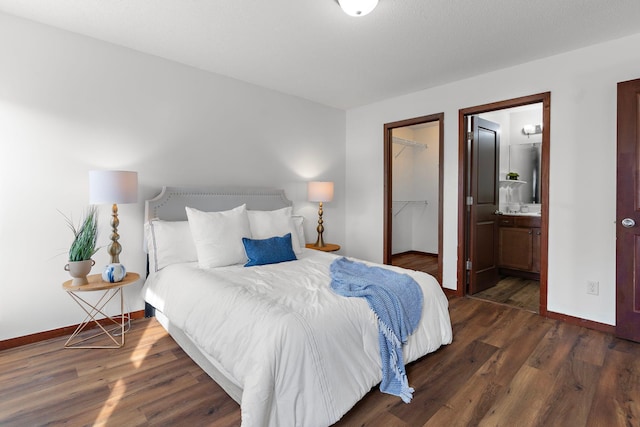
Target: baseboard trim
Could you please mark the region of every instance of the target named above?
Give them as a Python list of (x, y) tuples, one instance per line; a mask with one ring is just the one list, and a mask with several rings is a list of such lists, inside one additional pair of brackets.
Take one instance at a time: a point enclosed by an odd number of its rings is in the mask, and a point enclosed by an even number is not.
[(615, 335), (615, 326), (610, 325), (602, 323), (568, 315), (549, 311), (547, 311), (547, 317), (551, 319), (563, 321), (570, 324), (596, 330), (601, 332), (613, 334)]
[(441, 288), (445, 295), (446, 295), (448, 299), (460, 297), (460, 296), (456, 290), (445, 288), (441, 286)]
[[(606, 333), (609, 333), (615, 335), (615, 326), (610, 325), (564, 314), (548, 311), (545, 315), (540, 314), (541, 317), (546, 317), (553, 320), (558, 320), (570, 324), (595, 330)], [(450, 299), (460, 297), (456, 291), (443, 288), (446, 296)], [(508, 307), (508, 304), (496, 303), (494, 304), (507, 305)], [(475, 298), (472, 296), (466, 296), (469, 298)]]
[[(50, 339), (72, 334), (79, 325), (70, 326), (23, 336), (0, 341), (0, 351), (9, 349)], [(130, 319), (137, 319), (144, 318), (145, 311), (142, 310), (129, 313)]]

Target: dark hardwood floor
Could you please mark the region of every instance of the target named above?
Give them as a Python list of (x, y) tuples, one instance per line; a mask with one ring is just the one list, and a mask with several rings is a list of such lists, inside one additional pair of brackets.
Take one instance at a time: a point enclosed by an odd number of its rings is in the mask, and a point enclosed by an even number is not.
[[(640, 426), (640, 344), (617, 339), (611, 335), (538, 316), (527, 311), (470, 298), (450, 299), (450, 310), (454, 332), (454, 342), (407, 366), (409, 382), (416, 390), (411, 404), (404, 404), (399, 398), (381, 393), (376, 387), (335, 425), (340, 426), (607, 426)], [(84, 425), (133, 426), (139, 425), (196, 426), (236, 426), (240, 424), (240, 408), (189, 359), (153, 318), (133, 321), (124, 348), (111, 350), (62, 349), (66, 336), (0, 352), (0, 426)]]
[(392, 255), (391, 263), (392, 265), (428, 273), (436, 277), (438, 272), (438, 256), (416, 252), (407, 252), (404, 253)]
[[(476, 294), (471, 297), (524, 309), (535, 313), (539, 313), (540, 297), (540, 286), (539, 281), (532, 280), (515, 277), (504, 277), (496, 286)], [(419, 271), (423, 271), (428, 273), (437, 277), (438, 269), (438, 256), (416, 252), (408, 252), (404, 253), (392, 255), (392, 265)]]
[(540, 299), (540, 285), (539, 281), (515, 277), (504, 277), (495, 286), (484, 291), (471, 295), (471, 297), (508, 305), (530, 311), (535, 313), (539, 313)]

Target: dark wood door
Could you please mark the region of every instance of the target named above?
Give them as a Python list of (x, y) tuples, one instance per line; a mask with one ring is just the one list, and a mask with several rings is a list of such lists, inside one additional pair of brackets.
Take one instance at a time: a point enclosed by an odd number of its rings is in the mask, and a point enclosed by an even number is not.
[(640, 181), (640, 80), (618, 83), (617, 114), (617, 184), (616, 267), (616, 335), (622, 338), (640, 342)]
[(500, 125), (480, 118), (476, 116), (471, 116), (470, 149), (469, 187), (468, 192), (469, 197), (467, 203), (469, 216), (468, 267), (469, 271), (467, 293), (473, 294), (494, 286), (498, 281), (498, 216), (494, 214), (498, 210), (499, 198), (499, 137)]

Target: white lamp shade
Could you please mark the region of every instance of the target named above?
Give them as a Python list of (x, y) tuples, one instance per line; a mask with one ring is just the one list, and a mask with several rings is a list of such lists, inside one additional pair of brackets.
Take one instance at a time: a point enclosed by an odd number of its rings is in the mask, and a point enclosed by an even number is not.
[(308, 200), (312, 202), (328, 202), (333, 199), (334, 189), (334, 182), (308, 182)]
[(89, 204), (137, 203), (138, 199), (138, 183), (137, 172), (125, 171), (89, 171), (90, 198)]
[(339, 3), (344, 12), (349, 15), (357, 17), (366, 15), (373, 11), (378, 4), (378, 0), (339, 0)]

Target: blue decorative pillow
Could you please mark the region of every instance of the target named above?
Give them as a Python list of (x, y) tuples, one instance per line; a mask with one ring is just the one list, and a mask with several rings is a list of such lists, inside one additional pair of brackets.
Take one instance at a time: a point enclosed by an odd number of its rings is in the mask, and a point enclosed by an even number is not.
[(281, 237), (273, 237), (265, 239), (255, 239), (241, 238), (249, 261), (244, 266), (246, 267), (278, 263), (288, 261), (297, 260), (296, 256), (292, 248), (291, 233), (288, 233)]

